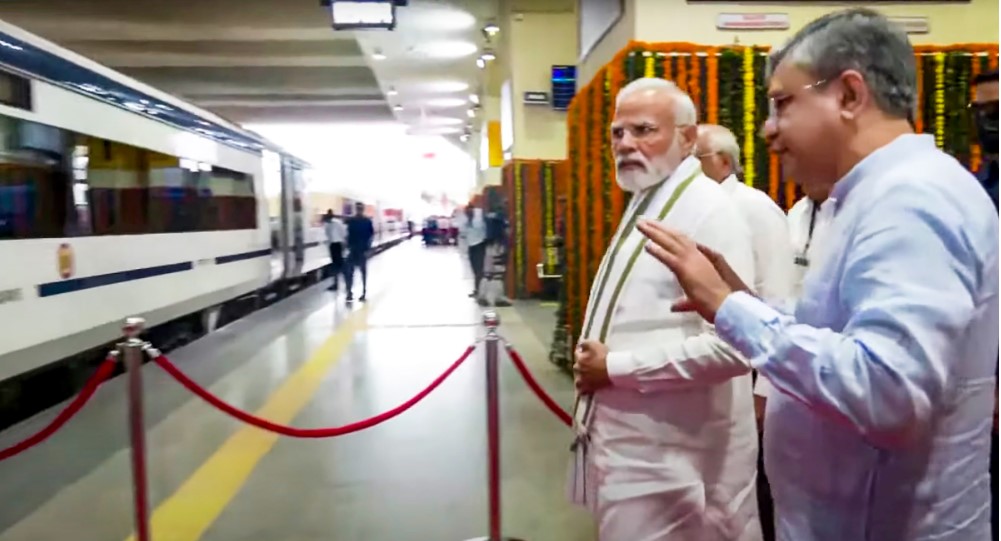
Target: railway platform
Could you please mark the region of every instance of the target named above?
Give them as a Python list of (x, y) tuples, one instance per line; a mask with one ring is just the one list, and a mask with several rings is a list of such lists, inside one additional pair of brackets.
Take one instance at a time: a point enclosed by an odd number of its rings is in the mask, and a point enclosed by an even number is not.
[[(348, 303), (321, 284), (250, 315), (175, 351), (142, 366), (145, 456), (150, 530), (137, 536), (133, 468), (129, 428), (128, 374), (103, 381), (80, 411), (45, 440), (0, 463), (0, 540), (13, 541), (72, 539), (76, 541), (134, 540), (143, 535), (155, 541), (318, 540), (463, 540), (489, 535), (486, 394), (483, 342), (462, 364), (456, 360), (484, 335), (483, 309), (467, 296), (471, 283), (463, 257), (452, 247), (426, 247), (412, 239), (370, 262), (368, 303)], [(501, 344), (499, 358), (500, 498), (503, 535), (533, 541), (581, 541), (595, 538), (589, 517), (566, 502), (565, 485), (572, 431), (531, 390)], [(500, 332), (541, 388), (564, 410), (573, 403), (572, 381), (546, 360), (552, 310), (521, 303), (499, 310)], [(348, 434), (318, 430), (282, 435), (248, 424), (216, 408), (191, 390), (197, 390), (278, 430), (341, 428), (388, 412), (400, 415)], [(43, 431), (67, 406), (65, 402), (0, 433), (1, 450)], [(437, 387), (407, 409), (405, 404), (458, 363), (458, 367)], [(176, 370), (193, 387), (185, 388), (165, 367)]]

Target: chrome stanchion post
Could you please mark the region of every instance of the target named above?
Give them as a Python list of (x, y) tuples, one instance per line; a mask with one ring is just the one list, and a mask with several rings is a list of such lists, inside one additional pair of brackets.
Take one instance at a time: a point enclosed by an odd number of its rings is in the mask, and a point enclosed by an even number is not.
[(127, 375), (129, 420), (129, 428), (134, 496), (134, 516), (136, 532), (136, 541), (150, 541), (149, 525), (148, 492), (145, 445), (145, 430), (143, 400), (143, 388), (141, 372), (143, 356), (146, 345), (139, 337), (145, 325), (144, 319), (137, 317), (126, 319), (123, 329), (125, 339), (119, 346)]
[(502, 536), (501, 515), (500, 435), (499, 380), (498, 364), (500, 340), (498, 330), (501, 320), (495, 311), (488, 311), (483, 314), (483, 323), (486, 330), (485, 343), (486, 388), (487, 444), (489, 536), (468, 541), (521, 541)]

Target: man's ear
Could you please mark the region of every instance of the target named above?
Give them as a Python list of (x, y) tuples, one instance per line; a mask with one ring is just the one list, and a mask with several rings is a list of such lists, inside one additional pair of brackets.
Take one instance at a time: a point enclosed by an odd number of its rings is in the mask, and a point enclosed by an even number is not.
[(680, 128), (680, 132), (683, 138), (681, 146), (683, 151), (685, 151), (685, 155), (693, 154), (696, 144), (698, 132), (696, 125), (688, 125)]

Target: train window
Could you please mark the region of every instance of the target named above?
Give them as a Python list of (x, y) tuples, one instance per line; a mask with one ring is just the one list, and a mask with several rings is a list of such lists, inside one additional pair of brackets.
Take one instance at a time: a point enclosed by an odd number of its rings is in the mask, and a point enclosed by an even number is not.
[(62, 165), (66, 144), (63, 132), (51, 127), (18, 119), (0, 116), (0, 239), (51, 237), (57, 237), (66, 235), (67, 216), (68, 174)]
[(32, 109), (31, 83), (29, 79), (0, 69), (0, 103), (13, 107), (28, 110)]
[(91, 224), (94, 235), (112, 235), (141, 234), (149, 231), (149, 177), (143, 151), (132, 146), (80, 135), (77, 140), (82, 140), (87, 149), (86, 176), (91, 214)]
[(118, 235), (252, 229), (257, 228), (257, 206), (252, 175), (115, 142), (66, 131), (46, 125), (0, 115), (0, 239), (100, 235)]

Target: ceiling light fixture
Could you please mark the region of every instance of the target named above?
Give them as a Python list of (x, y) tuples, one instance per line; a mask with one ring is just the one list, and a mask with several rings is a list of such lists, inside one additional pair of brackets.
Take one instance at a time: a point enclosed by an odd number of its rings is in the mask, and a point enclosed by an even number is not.
[(479, 96), (476, 94), (470, 94), (469, 99), (470, 102), (474, 104), (479, 104), (480, 102)]
[(485, 49), (480, 56), (480, 60), (481, 59), (487, 62), (492, 61), (496, 59), (496, 55), (493, 50), (489, 49)]
[(403, 110), (403, 106), (401, 105), (395, 105), (393, 108), (393, 110), (398, 112)]
[(476, 114), (475, 110), (471, 109), (467, 110), (467, 116), (470, 118), (475, 118)]
[(386, 59), (387, 57), (385, 54), (378, 50), (376, 50), (372, 55), (372, 59), (374, 60), (381, 61)]
[(484, 34), (491, 38), (500, 32), (500, 27), (495, 23), (492, 22), (485, 25), (482, 30)]
[(396, 7), (400, 2), (396, 0), (322, 0), (321, 4), (330, 7), (333, 30), (394, 30), (396, 25)]
[(392, 97), (392, 96), (396, 96), (399, 92), (393, 87), (391, 87), (387, 90), (386, 95)]
[(481, 57), (476, 59), (476, 64), (478, 68), (483, 69), (486, 67), (486, 61)]

